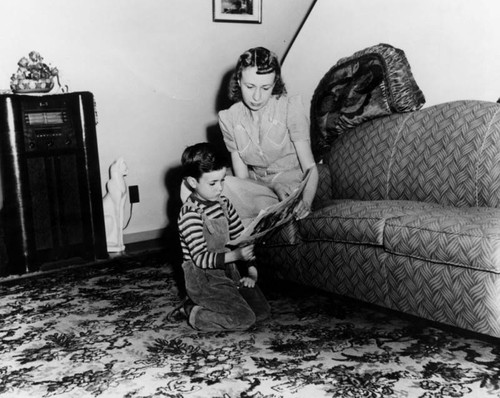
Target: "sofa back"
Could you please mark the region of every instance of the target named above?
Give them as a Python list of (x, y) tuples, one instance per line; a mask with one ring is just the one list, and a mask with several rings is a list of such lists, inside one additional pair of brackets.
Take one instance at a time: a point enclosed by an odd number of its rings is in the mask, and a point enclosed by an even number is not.
[(487, 207), (500, 207), (500, 104), (482, 101), (468, 100), (444, 103), (405, 114), (394, 114), (367, 122), (337, 138), (325, 160), (329, 167), (332, 180), (333, 199), (384, 200), (408, 200), (438, 203), (460, 207), (482, 206)]

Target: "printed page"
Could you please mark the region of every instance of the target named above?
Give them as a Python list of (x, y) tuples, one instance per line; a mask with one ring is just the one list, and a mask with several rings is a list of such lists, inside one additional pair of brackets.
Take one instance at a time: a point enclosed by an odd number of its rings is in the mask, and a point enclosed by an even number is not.
[(264, 236), (271, 231), (293, 219), (295, 209), (302, 199), (303, 193), (304, 190), (311, 173), (311, 169), (308, 169), (305, 174), (303, 179), (298, 187), (294, 190), (292, 194), (282, 201), (265, 209), (261, 210), (259, 214), (245, 229), (239, 237), (227, 243), (228, 246), (241, 246), (252, 243), (255, 240)]

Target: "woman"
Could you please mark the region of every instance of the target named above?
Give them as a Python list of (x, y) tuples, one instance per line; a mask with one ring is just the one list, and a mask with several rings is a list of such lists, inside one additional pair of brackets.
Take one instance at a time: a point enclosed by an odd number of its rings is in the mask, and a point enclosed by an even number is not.
[(230, 108), (219, 113), (219, 123), (226, 146), (231, 155), (232, 168), (236, 178), (226, 177), (224, 193), (233, 203), (242, 219), (246, 220), (256, 217), (259, 211), (282, 200), (296, 188), (301, 181), (306, 170), (313, 167), (312, 172), (304, 192), (303, 199), (296, 210), (296, 217), (300, 219), (308, 215), (317, 189), (318, 174), (311, 148), (308, 117), (299, 96), (286, 97), (286, 89), (281, 76), (281, 69), (277, 56), (266, 48), (258, 47), (247, 51), (240, 56), (230, 83), (229, 92), (230, 99), (236, 102)]

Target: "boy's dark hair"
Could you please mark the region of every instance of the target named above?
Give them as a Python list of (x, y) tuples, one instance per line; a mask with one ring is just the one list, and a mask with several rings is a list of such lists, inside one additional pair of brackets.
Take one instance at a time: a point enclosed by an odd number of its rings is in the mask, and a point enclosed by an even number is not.
[(193, 177), (197, 180), (205, 173), (221, 170), (225, 165), (224, 159), (212, 144), (206, 142), (200, 143), (187, 147), (184, 151), (181, 158), (182, 172), (182, 177)]

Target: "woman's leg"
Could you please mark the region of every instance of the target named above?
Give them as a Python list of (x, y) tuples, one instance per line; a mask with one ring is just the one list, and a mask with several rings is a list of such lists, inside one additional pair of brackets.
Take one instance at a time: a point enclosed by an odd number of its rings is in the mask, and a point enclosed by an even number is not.
[(223, 195), (229, 199), (235, 208), (238, 214), (245, 224), (246, 225), (259, 214), (260, 211), (279, 202), (278, 198), (274, 191), (263, 183), (249, 179), (243, 179), (232, 176), (226, 176), (225, 181)]

